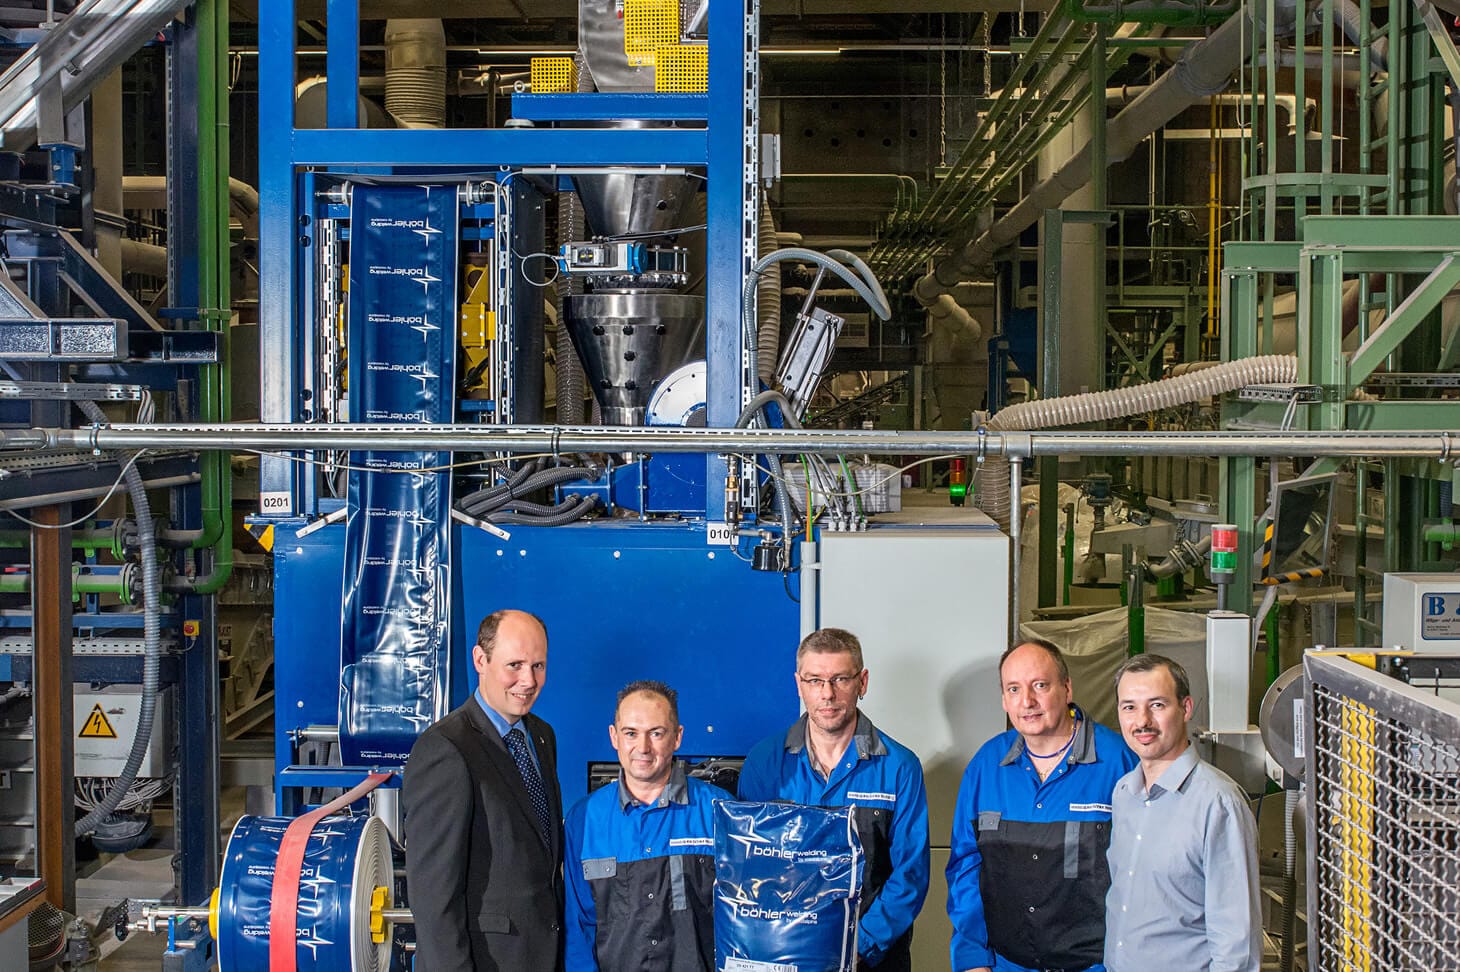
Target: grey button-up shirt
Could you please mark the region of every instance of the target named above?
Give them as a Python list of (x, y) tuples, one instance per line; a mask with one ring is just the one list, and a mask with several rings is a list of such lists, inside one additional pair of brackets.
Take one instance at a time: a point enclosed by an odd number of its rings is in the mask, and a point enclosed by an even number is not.
[(1158, 966), (1188, 972), (1260, 972), (1261, 928), (1255, 822), (1244, 793), (1230, 777), (1200, 760), (1191, 745), (1147, 790), (1140, 766), (1118, 781), (1113, 796), (1113, 829), (1107, 857), (1112, 880), (1106, 901), (1105, 965), (1110, 972), (1142, 972)]

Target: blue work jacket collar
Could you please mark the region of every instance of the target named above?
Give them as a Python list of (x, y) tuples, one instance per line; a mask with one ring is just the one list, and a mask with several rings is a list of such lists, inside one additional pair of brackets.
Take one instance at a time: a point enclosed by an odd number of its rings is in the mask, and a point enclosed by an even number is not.
[[(870, 719), (858, 709), (856, 729), (855, 727), (853, 740), (859, 759), (888, 755), (888, 750)], [(785, 741), (785, 748), (788, 753), (799, 754), (804, 750), (806, 743), (808, 716), (804, 715), (788, 730)]]
[[(686, 805), (689, 801), (686, 774), (683, 762), (675, 760), (672, 767), (670, 779), (652, 807), (663, 808), (673, 804)], [(626, 811), (631, 808), (643, 805), (632, 794), (627, 788), (621, 768), (618, 780), (618, 797), (620, 809)]]
[[(1079, 763), (1094, 763), (1097, 758), (1095, 743), (1095, 735), (1085, 714), (1076, 706), (1072, 706), (1075, 716), (1075, 733), (1065, 761), (1071, 765)], [(1010, 749), (1001, 760), (999, 765), (1004, 766), (1016, 763), (1026, 750), (1025, 739), (1016, 732)]]

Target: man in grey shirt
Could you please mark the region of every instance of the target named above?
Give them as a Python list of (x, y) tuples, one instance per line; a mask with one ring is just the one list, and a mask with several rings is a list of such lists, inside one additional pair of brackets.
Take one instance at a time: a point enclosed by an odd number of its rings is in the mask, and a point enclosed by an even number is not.
[(1118, 716), (1124, 738), (1141, 763), (1117, 783), (1112, 801), (1113, 827), (1107, 858), (1112, 879), (1106, 902), (1105, 964), (1109, 972), (1140, 972), (1158, 965), (1187, 972), (1260, 972), (1261, 935), (1255, 822), (1244, 793), (1230, 777), (1199, 759), (1186, 734), (1193, 707), (1187, 675), (1178, 663), (1159, 655), (1145, 654), (1130, 658), (1116, 674)]

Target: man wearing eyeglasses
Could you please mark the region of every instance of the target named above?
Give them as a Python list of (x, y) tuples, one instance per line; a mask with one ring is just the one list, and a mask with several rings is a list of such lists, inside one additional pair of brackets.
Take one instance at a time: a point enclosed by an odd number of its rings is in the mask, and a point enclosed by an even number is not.
[(856, 705), (867, 691), (868, 679), (858, 638), (844, 629), (824, 628), (805, 637), (797, 651), (796, 685), (806, 712), (790, 729), (759, 742), (746, 758), (738, 786), (741, 800), (790, 802), (821, 807), (852, 806), (866, 861), (858, 942), (859, 968), (891, 972), (911, 972), (911, 929), (928, 890), (930, 859), (927, 800), (919, 757), (877, 729)]

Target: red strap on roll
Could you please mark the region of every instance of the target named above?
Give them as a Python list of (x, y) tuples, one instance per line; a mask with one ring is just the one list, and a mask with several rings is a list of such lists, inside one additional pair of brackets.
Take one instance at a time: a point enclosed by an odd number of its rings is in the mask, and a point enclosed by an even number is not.
[(376, 773), (370, 775), (357, 786), (333, 801), (293, 820), (287, 828), (279, 846), (271, 888), (269, 966), (270, 972), (297, 972), (297, 897), (308, 838), (316, 824), (324, 818), (354, 803), (391, 778), (392, 773)]

